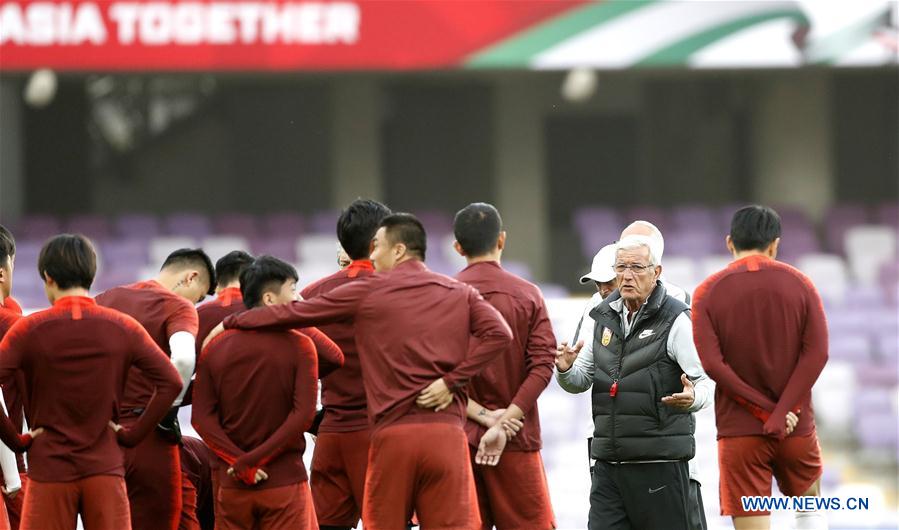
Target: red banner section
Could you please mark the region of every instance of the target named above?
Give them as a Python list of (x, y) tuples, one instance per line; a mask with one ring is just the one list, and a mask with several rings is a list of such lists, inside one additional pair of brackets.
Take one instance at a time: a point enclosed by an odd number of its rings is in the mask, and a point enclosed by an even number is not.
[(514, 1), (406, 0), (264, 1), (207, 0), (203, 1), (83, 1), (61, 2), (37, 1), (0, 2), (0, 71), (28, 70), (45, 67), (68, 71), (250, 71), (394, 69), (429, 69), (457, 67), (468, 55), (583, 3), (585, 0), (518, 0)]

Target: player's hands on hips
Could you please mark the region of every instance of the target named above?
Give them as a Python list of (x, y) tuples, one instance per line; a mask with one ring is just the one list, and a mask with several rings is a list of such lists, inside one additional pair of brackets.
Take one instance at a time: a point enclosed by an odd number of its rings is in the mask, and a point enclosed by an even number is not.
[(422, 408), (433, 408), (435, 412), (441, 411), (449, 406), (453, 400), (453, 395), (442, 378), (440, 378), (421, 391), (416, 401), (417, 405)]
[(211, 341), (213, 339), (218, 335), (225, 331), (224, 324), (220, 322), (207, 336), (204, 340), (201, 349), (206, 347)]
[(557, 353), (555, 359), (555, 367), (561, 372), (565, 372), (571, 368), (577, 358), (579, 353), (584, 345), (584, 340), (579, 340), (572, 349), (567, 342), (562, 342), (557, 349)]
[(109, 427), (115, 432), (117, 440), (119, 444), (125, 447), (132, 447), (137, 444), (129, 438), (128, 433), (128, 429), (126, 429), (121, 425), (114, 422), (110, 420), (108, 423)]
[(238, 474), (232, 466), (227, 469), (227, 474), (232, 477), (234, 477), (249, 485), (255, 485), (268, 479), (267, 473), (263, 470), (258, 468), (247, 470), (247, 472)]
[(523, 419), (511, 418), (502, 421), (502, 416), (506, 413), (507, 409), (504, 408), (500, 409), (490, 410), (484, 409), (483, 414), (478, 414), (478, 422), (483, 426), (489, 429), (500, 422), (506, 434), (507, 438), (511, 439), (520, 431), (523, 426)]
[(692, 406), (695, 399), (695, 392), (694, 385), (686, 375), (687, 374), (681, 374), (681, 381), (684, 387), (682, 392), (672, 394), (672, 395), (663, 397), (661, 400), (662, 403), (673, 408), (683, 411), (687, 411)]
[(790, 435), (795, 429), (798, 424), (798, 416), (791, 411), (787, 413), (786, 418), (786, 435)]
[(495, 466), (499, 463), (501, 455), (506, 445), (508, 439), (505, 431), (501, 425), (495, 425), (489, 429), (481, 438), (475, 458), (475, 462), (480, 465)]

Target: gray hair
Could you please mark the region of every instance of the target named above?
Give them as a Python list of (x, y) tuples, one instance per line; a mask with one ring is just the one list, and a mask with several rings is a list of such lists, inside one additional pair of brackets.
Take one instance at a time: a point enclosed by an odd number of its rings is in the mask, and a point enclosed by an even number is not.
[(653, 243), (650, 237), (635, 235), (631, 235), (623, 238), (616, 244), (616, 259), (619, 252), (623, 250), (637, 250), (641, 248), (647, 248), (649, 255), (650, 265), (654, 267), (659, 265), (659, 261), (653, 250)]

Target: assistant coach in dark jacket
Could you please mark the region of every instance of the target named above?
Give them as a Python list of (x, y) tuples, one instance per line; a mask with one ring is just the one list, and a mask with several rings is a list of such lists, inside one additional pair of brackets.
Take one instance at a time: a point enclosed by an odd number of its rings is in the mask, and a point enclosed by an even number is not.
[(620, 287), (590, 313), (595, 322), (592, 373), (581, 365), (560, 365), (559, 380), (568, 391), (582, 391), (592, 386), (594, 436), (591, 447), (591, 457), (596, 460), (590, 496), (589, 528), (593, 530), (608, 529), (689, 529), (689, 478), (688, 461), (695, 455), (695, 421), (692, 413), (710, 404), (715, 386), (702, 370), (693, 342), (688, 306), (666, 294), (664, 285), (658, 281), (661, 271), (647, 239), (641, 236), (628, 236), (618, 243), (615, 265)]

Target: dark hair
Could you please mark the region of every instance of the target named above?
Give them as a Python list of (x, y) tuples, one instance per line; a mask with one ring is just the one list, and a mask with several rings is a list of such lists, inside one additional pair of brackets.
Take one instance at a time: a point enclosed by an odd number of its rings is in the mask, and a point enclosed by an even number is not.
[(425, 260), (427, 243), (426, 242), (426, 233), (422, 224), (414, 215), (407, 213), (396, 213), (386, 217), (381, 221), (380, 226), (385, 228), (386, 235), (392, 244), (403, 243), (406, 247), (408, 252), (418, 255), (421, 260)]
[(42, 279), (46, 281), (48, 276), (53, 279), (61, 289), (80, 287), (86, 289), (90, 289), (96, 274), (97, 257), (93, 246), (89, 239), (82, 235), (62, 234), (52, 238), (45, 243), (40, 252), (38, 260), (38, 271)]
[(759, 205), (753, 205), (740, 208), (732, 217), (730, 232), (731, 241), (737, 251), (752, 250), (764, 250), (776, 239), (781, 236), (781, 223), (780, 216), (771, 208)]
[(187, 268), (196, 268), (207, 272), (209, 283), (209, 288), (207, 294), (214, 294), (216, 283), (216, 274), (211, 260), (207, 254), (201, 249), (196, 249), (182, 248), (171, 253), (164, 262), (161, 269), (172, 268), (182, 269)]
[(486, 203), (472, 203), (455, 214), (454, 225), (454, 236), (468, 257), (478, 257), (490, 253), (496, 246), (502, 227), (502, 220), (500, 214), (493, 205)]
[(382, 220), (393, 212), (380, 202), (367, 199), (356, 199), (341, 214), (337, 223), (337, 235), (339, 242), (350, 258), (354, 260), (367, 258), (370, 253), (370, 247), (371, 241)]
[(225, 255), (216, 262), (215, 269), (215, 274), (216, 280), (219, 286), (224, 286), (234, 281), (239, 279), (241, 274), (254, 260), (253, 256), (244, 251), (238, 250), (234, 250)]
[(298, 281), (298, 275), (296, 270), (292, 265), (272, 256), (266, 255), (258, 258), (251, 264), (244, 269), (240, 276), (241, 292), (244, 304), (248, 308), (260, 306), (264, 293), (269, 292), (277, 292), (284, 283), (289, 280)]
[(14, 256), (16, 251), (15, 240), (11, 232), (7, 228), (0, 224), (0, 267), (5, 266), (10, 258)]

